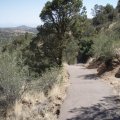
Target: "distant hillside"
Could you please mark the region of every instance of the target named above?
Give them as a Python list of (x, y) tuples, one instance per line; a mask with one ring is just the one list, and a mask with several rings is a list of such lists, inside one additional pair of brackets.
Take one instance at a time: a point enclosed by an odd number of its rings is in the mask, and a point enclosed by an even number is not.
[(22, 25), (24, 26), (13, 27), (9, 28), (0, 28), (0, 41), (11, 40), (16, 36), (22, 35), (26, 33), (26, 32), (30, 33), (34, 35), (37, 34), (37, 29), (35, 28), (30, 27), (26, 26)]
[(0, 32), (4, 32), (17, 33), (27, 33), (25, 32), (36, 34), (37, 33), (37, 29), (35, 28), (30, 27), (26, 26), (22, 25), (24, 26), (13, 27), (9, 28), (0, 28)]

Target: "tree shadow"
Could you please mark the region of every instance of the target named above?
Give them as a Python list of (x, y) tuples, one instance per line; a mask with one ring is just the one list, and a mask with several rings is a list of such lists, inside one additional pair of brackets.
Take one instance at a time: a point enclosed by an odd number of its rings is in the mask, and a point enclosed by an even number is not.
[(86, 80), (98, 80), (98, 75), (96, 74), (90, 74), (86, 75), (82, 75), (77, 77), (78, 78), (82, 78), (82, 77)]
[(117, 96), (111, 96), (109, 97), (105, 97), (103, 100), (99, 101), (101, 102), (92, 106), (88, 107), (75, 108), (68, 112), (76, 114), (78, 114), (74, 117), (66, 120), (120, 120), (120, 98)]

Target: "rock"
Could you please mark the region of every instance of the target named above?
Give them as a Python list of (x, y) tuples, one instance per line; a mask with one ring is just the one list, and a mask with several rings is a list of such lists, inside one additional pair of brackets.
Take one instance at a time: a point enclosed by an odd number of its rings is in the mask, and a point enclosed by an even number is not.
[(20, 101), (23, 103), (21, 104), (28, 106), (30, 108), (32, 106), (32, 102), (30, 101), (24, 100)]
[(114, 59), (112, 62), (112, 66), (115, 67), (116, 67), (120, 64), (118, 60), (119, 59)]
[(116, 78), (120, 78), (120, 67), (118, 71), (115, 75)]
[(104, 62), (103, 65), (102, 63), (98, 69), (97, 68), (98, 75), (101, 75), (107, 71), (107, 67)]
[(60, 109), (57, 109), (55, 114), (58, 116), (60, 115)]
[(98, 68), (101, 64), (102, 63), (101, 60), (95, 60), (95, 59), (91, 62), (90, 62), (87, 68), (89, 69), (93, 69)]

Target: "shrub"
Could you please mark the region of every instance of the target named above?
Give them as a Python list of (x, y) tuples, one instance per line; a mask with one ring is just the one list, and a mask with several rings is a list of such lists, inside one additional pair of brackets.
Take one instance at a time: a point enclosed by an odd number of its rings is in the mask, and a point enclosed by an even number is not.
[[(10, 116), (10, 119), (13, 119), (15, 116), (11, 113), (13, 113), (15, 108), (14, 109), (15, 104), (18, 101), (16, 100), (21, 101), (24, 95), (26, 95), (23, 93), (33, 93), (31, 94), (39, 93), (37, 94), (44, 93), (48, 98), (49, 93), (54, 87), (56, 85), (60, 86), (58, 85), (62, 84), (63, 78), (62, 68), (56, 68), (56, 67), (46, 70), (43, 74), (42, 72), (42, 76), (36, 79), (36, 78), (33, 79), (29, 74), (27, 67), (25, 67), (21, 59), (20, 58), (20, 53), (19, 56), (19, 60), (18, 57), (18, 52), (14, 52), (10, 55), (9, 53), (4, 52), (4, 55), (3, 52), (0, 56), (0, 67), (1, 65), (0, 72), (0, 120)], [(9, 116), (9, 111), (11, 111)], [(30, 80), (31, 78), (32, 80)], [(13, 109), (11, 109), (12, 107)], [(19, 119), (18, 117), (17, 119)], [(30, 79), (29, 78), (30, 76)], [(31, 81), (28, 81), (29, 80)], [(38, 96), (39, 98), (39, 95)]]
[(114, 41), (112, 37), (110, 36), (108, 36), (103, 33), (98, 36), (97, 37), (94, 41), (93, 50), (94, 54), (97, 59), (100, 58), (101, 58), (101, 59), (106, 61), (111, 59), (112, 60), (115, 55), (114, 52), (114, 48), (115, 50), (113, 42)]
[(66, 48), (64, 51), (63, 57), (64, 55), (64, 61), (68, 63), (69, 64), (73, 64), (77, 63), (78, 50), (79, 50), (78, 42), (79, 41), (75, 40), (75, 38), (71, 36), (71, 39)]
[[(40, 78), (35, 80), (36, 81), (31, 81), (29, 85), (28, 84), (29, 88), (27, 89), (37, 91), (38, 92), (42, 92), (46, 94), (47, 95), (49, 90), (51, 90), (54, 85), (61, 82), (62, 78), (63, 77), (61, 76), (59, 76), (61, 71), (61, 68), (52, 68), (48, 70), (45, 71), (47, 72), (44, 72)], [(62, 77), (61, 78), (60, 78), (58, 77)]]
[[(25, 79), (26, 81), (28, 75), (27, 68), (23, 67), (22, 69), (19, 65), (18, 67), (17, 57), (17, 53), (14, 53), (10, 55), (11, 54), (5, 53), (0, 55), (0, 92), (2, 93), (1, 96), (0, 101), (4, 101), (5, 102), (6, 110), (9, 106), (10, 107), (14, 104), (16, 99), (19, 98), (20, 94), (20, 91), (23, 85), (24, 82), (25, 84)], [(19, 62), (20, 64), (20, 59)]]
[(40, 120), (57, 120), (57, 118), (59, 114), (60, 106), (62, 103), (65, 96), (65, 95), (67, 84), (68, 77), (66, 69), (64, 68), (58, 69), (60, 68), (53, 68), (50, 70), (48, 70), (44, 73), (42, 75), (39, 79), (30, 81), (25, 92), (22, 94), (21, 99), (22, 100), (16, 101), (13, 112), (10, 108), (10, 111), (7, 116), (7, 120), (15, 120), (13, 119), (22, 120)]
[(90, 38), (83, 38), (83, 40), (82, 38), (80, 42), (79, 53), (78, 58), (78, 62), (82, 62), (83, 63), (87, 62), (87, 61), (92, 55), (92, 49), (91, 49), (93, 44), (93, 40)]

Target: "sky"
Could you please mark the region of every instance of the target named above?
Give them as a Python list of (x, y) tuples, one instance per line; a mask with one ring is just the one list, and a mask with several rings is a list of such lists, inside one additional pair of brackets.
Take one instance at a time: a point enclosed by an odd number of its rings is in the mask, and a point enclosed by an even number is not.
[[(17, 26), (24, 25), (32, 27), (35, 27), (41, 24), (41, 19), (40, 21), (39, 15), (41, 11), (45, 4), (48, 0), (0, 0), (0, 27), (13, 27)], [(93, 8), (95, 4), (104, 5), (106, 5), (108, 3), (112, 4), (115, 7), (117, 5), (117, 1), (119, 0), (83, 0), (84, 7), (85, 5), (87, 9), (87, 14), (90, 19), (92, 17), (91, 13), (91, 9)]]

